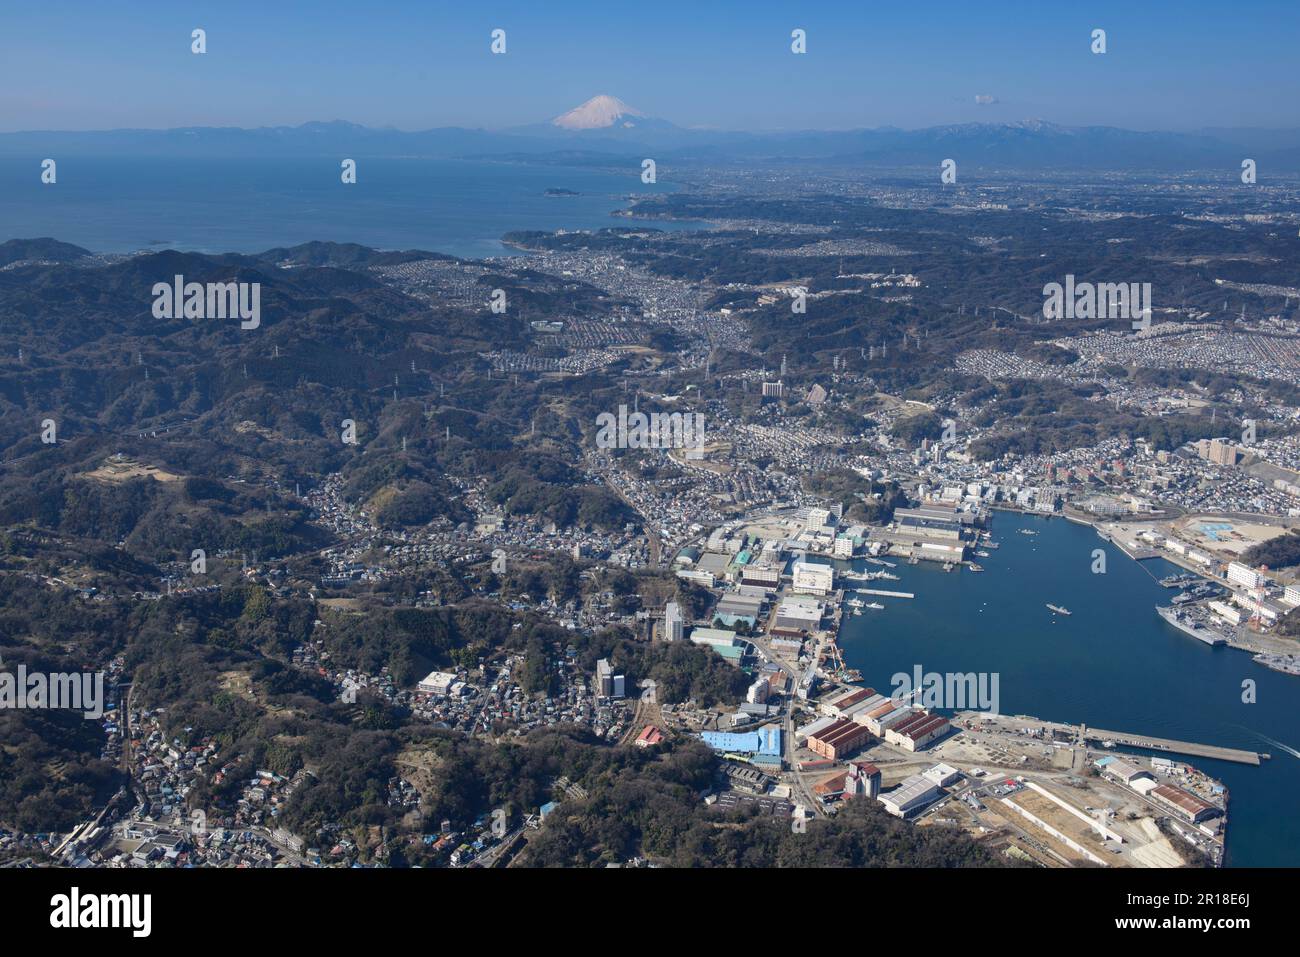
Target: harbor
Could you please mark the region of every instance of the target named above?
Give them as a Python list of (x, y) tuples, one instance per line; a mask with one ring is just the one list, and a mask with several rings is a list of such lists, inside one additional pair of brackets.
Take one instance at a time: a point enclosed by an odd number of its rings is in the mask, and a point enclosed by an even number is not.
[[(1294, 708), (1295, 678), (1285, 669), (1295, 663), (1280, 654), (1263, 662), (1225, 646), (1211, 646), (1165, 624), (1154, 608), (1170, 604), (1170, 589), (1204, 581), (1176, 581), (1167, 587), (1159, 580), (1189, 573), (1160, 558), (1128, 562), (1117, 544), (1100, 542), (1090, 526), (999, 510), (991, 528), (1000, 545), (981, 560), (986, 570), (978, 575), (947, 574), (930, 562), (899, 566), (900, 586), (921, 598), (911, 601), (888, 601), (883, 612), (843, 618), (836, 645), (846, 666), (862, 673), (864, 683), (888, 693), (892, 676), (921, 664), (929, 671), (1000, 674), (1003, 714), (1038, 715), (1037, 724), (1077, 732), (1080, 723), (1087, 724), (1090, 743), (1104, 752), (1108, 740), (1117, 753), (1130, 749), (1158, 755), (1187, 755), (1232, 792), (1231, 824), (1226, 831), (1225, 859), (1228, 864), (1266, 866), (1292, 863), (1287, 847), (1300, 844), (1300, 821), (1279, 812), (1279, 797), (1300, 790), (1300, 762), (1286, 749), (1300, 740), (1300, 717)], [(1105, 574), (1088, 573), (1097, 547), (1109, 553)], [(1255, 691), (1254, 701), (1243, 700), (1243, 681), (1249, 679)], [(1044, 608), (1048, 602), (1072, 611), (1068, 617)]]

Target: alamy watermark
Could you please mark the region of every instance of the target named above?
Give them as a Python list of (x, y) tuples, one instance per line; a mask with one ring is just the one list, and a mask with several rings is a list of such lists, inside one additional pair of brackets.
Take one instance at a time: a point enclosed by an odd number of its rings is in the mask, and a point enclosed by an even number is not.
[(0, 709), (64, 709), (82, 711), (87, 720), (99, 720), (104, 714), (104, 672), (57, 673), (29, 672), (26, 665), (18, 664), (16, 672), (0, 671)]
[(239, 318), (241, 329), (256, 329), (260, 324), (260, 282), (186, 283), (182, 275), (175, 275), (173, 283), (159, 282), (152, 287), (153, 302), (153, 317), (161, 319), (216, 319)]
[(1151, 283), (1109, 283), (1075, 282), (1074, 274), (1067, 274), (1064, 284), (1052, 282), (1043, 286), (1043, 317), (1048, 320), (1061, 319), (1131, 319), (1136, 327), (1149, 328), (1151, 309)]
[(914, 704), (926, 709), (967, 710), (978, 710), (994, 715), (999, 714), (999, 695), (1000, 673), (949, 673), (925, 672), (918, 663), (911, 674), (900, 672), (891, 676), (891, 684), (895, 687), (890, 696), (897, 702)]
[(599, 413), (596, 420), (597, 427), (596, 446), (602, 449), (659, 449), (682, 448), (702, 449), (705, 443), (704, 415), (700, 413), (642, 413), (635, 411), (629, 415), (627, 405), (619, 405), (618, 414)]

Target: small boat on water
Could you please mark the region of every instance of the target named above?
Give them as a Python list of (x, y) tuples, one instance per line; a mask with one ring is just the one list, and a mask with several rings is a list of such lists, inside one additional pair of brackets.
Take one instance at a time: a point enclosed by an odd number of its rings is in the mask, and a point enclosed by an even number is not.
[(948, 572), (952, 570), (953, 566), (951, 562), (945, 562), (942, 567), (943, 571)]
[(972, 572), (981, 572), (984, 570), (982, 566), (971, 561), (968, 565), (969, 570)]
[(854, 608), (852, 612), (853, 616), (862, 616), (862, 608)]
[(975, 553), (978, 557), (985, 558), (991, 557), (989, 552), (984, 550), (979, 550)]
[(1035, 536), (1039, 534), (1037, 530), (1025, 529), (1019, 529), (1019, 534), (1030, 536)]
[(865, 605), (864, 607), (868, 609), (875, 610), (883, 610), (885, 606), (883, 604), (876, 602), (872, 602)]
[(1049, 603), (1045, 606), (1054, 613), (1066, 616), (1070, 616), (1072, 613), (1066, 608)]

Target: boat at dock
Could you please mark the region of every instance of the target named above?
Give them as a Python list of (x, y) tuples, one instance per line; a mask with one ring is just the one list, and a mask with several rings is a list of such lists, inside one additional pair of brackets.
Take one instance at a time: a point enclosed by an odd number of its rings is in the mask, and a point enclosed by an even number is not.
[(1070, 616), (1072, 613), (1066, 608), (1049, 603), (1045, 606), (1054, 613), (1066, 616)]
[(986, 558), (991, 557), (989, 552), (984, 550), (979, 550), (975, 553), (977, 557)]
[(1226, 643), (1227, 639), (1223, 634), (1180, 609), (1168, 606), (1154, 606), (1157, 613), (1169, 624), (1183, 633), (1212, 646), (1218, 646)]
[(859, 608), (863, 607), (865, 603), (861, 599), (851, 598), (844, 603), (851, 608)]
[(876, 602), (872, 602), (862, 606), (871, 610), (882, 610), (886, 607), (881, 603)]

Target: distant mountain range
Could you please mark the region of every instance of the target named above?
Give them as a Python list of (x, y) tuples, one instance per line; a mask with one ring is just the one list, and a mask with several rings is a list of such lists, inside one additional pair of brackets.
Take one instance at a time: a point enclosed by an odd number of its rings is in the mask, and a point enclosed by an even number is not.
[(1300, 171), (1300, 129), (1209, 129), (1192, 132), (1142, 132), (1110, 127), (1066, 127), (1039, 120), (1002, 124), (960, 124), (912, 130), (885, 128), (839, 131), (754, 132), (688, 129), (646, 115), (613, 96), (600, 95), (548, 122), (497, 130), (448, 127), (417, 131), (372, 128), (341, 121), (249, 129), (230, 127), (195, 127), (163, 130), (37, 131), (0, 134), (0, 155), (19, 156), (96, 155), (182, 157), (285, 157), (331, 155), (345, 157), (493, 157), (551, 162), (617, 162), (649, 156), (668, 161), (709, 163), (775, 161), (891, 167), (936, 166), (947, 157), (968, 168), (1049, 168), (1182, 170), (1220, 168), (1239, 169), (1242, 158), (1253, 158), (1265, 170)]

